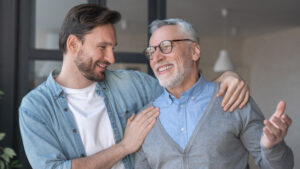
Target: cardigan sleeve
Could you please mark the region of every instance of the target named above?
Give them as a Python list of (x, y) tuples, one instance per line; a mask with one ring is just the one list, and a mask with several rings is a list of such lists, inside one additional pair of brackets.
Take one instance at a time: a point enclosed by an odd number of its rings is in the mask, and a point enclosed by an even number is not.
[(261, 111), (256, 104), (252, 98), (251, 98), (249, 102), (246, 107), (242, 109), (240, 114), (242, 115), (243, 127), (241, 134), (241, 140), (246, 148), (251, 154), (254, 158), (256, 164), (262, 169), (292, 169), (294, 165), (294, 159), (292, 150), (286, 145), (284, 141), (281, 142), (269, 149), (265, 149), (260, 143), (263, 132), (262, 130), (264, 126), (263, 121), (264, 121), (264, 117)]

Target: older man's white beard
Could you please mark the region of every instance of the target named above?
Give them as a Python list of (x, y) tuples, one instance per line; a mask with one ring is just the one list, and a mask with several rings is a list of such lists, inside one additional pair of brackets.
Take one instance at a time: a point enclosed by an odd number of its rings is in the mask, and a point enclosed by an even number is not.
[(165, 88), (170, 89), (175, 87), (183, 82), (184, 78), (183, 73), (181, 74), (178, 72), (176, 72), (176, 74), (168, 78), (160, 77), (158, 77), (158, 78), (160, 85), (164, 87)]
[(171, 89), (183, 83), (184, 79), (188, 76), (192, 69), (191, 67), (185, 67), (183, 71), (180, 72), (177, 65), (174, 65), (174, 71), (175, 69), (173, 76), (165, 77), (160, 76), (155, 73), (155, 74), (159, 81), (160, 85), (164, 87), (164, 88)]

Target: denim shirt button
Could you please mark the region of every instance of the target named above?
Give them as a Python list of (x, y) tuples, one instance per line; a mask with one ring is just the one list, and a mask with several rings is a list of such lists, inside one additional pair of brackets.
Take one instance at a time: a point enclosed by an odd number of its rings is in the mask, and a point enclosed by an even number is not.
[(103, 90), (106, 90), (106, 87), (103, 87)]
[(128, 114), (129, 112), (127, 109), (125, 113)]
[(64, 108), (64, 111), (68, 111), (68, 108)]
[(78, 131), (75, 129), (73, 129), (72, 132), (75, 133)]
[(81, 157), (85, 157), (85, 155), (83, 154), (81, 154)]

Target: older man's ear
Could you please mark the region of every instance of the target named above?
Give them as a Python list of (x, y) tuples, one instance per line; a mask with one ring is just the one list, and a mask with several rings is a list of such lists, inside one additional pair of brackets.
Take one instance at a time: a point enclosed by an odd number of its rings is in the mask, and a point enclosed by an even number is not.
[(196, 61), (198, 61), (200, 58), (200, 53), (201, 53), (199, 44), (197, 43), (193, 43), (193, 54), (192, 52), (193, 56), (193, 60)]

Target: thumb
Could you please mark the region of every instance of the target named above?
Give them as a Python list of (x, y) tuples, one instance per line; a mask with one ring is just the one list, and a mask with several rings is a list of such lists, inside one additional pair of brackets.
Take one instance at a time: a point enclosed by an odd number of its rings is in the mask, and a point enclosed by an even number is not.
[(133, 121), (136, 114), (134, 112), (129, 119), (128, 118), (127, 122), (132, 122)]
[(277, 106), (275, 113), (272, 115), (277, 117), (280, 118), (283, 113), (284, 113), (286, 105), (286, 102), (282, 101), (280, 101)]

